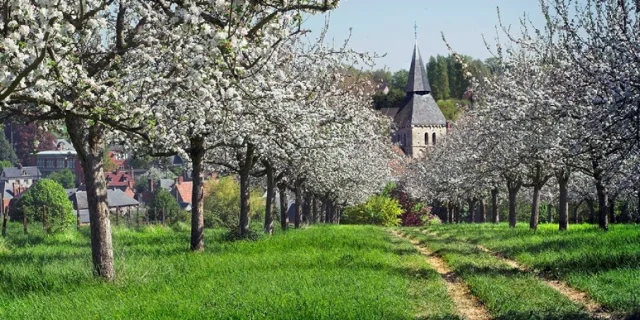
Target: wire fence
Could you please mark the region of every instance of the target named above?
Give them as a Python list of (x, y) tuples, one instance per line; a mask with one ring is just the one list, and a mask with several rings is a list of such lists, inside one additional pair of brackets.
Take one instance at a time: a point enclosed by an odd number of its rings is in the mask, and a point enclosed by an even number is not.
[[(52, 233), (74, 227), (78, 229), (83, 225), (88, 225), (90, 221), (89, 213), (87, 209), (74, 209), (64, 206), (45, 205), (41, 206), (27, 206), (19, 208), (6, 208), (2, 214), (2, 236), (6, 235), (7, 224), (10, 222), (21, 223), (24, 234), (28, 234), (31, 229), (38, 228), (47, 234)], [(146, 225), (169, 225), (179, 221), (185, 220), (189, 216), (185, 211), (180, 209), (158, 208), (153, 208), (138, 206), (137, 207), (109, 208), (109, 217), (111, 224), (133, 228), (139, 228)]]

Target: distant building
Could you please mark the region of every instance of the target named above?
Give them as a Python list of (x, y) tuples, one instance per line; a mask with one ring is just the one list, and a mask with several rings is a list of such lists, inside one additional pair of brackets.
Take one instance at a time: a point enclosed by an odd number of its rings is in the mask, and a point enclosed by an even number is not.
[[(111, 212), (122, 216), (126, 213), (138, 207), (139, 202), (129, 196), (122, 191), (117, 189), (109, 189), (107, 192), (107, 203)], [(70, 201), (71, 201), (76, 214), (79, 214), (81, 223), (85, 224), (90, 222), (87, 197), (85, 190), (77, 189), (67, 189), (66, 191)]]
[(12, 167), (4, 168), (0, 176), (0, 189), (2, 201), (2, 207), (0, 210), (2, 213), (9, 212), (10, 207), (17, 198), (41, 178), (41, 174), (37, 167)]
[(130, 197), (133, 198), (136, 196), (134, 191), (135, 185), (134, 173), (132, 169), (128, 171), (117, 169), (112, 172), (106, 172), (104, 173), (107, 184), (107, 188), (114, 190), (119, 190), (123, 192)]
[(446, 119), (431, 94), (431, 90), (424, 64), (417, 44), (416, 42), (413, 53), (406, 90), (406, 97), (402, 105), (394, 108), (384, 108), (380, 111), (394, 120), (397, 130), (393, 133), (392, 138), (393, 142), (399, 143), (404, 153), (408, 156), (414, 158), (422, 157), (431, 148), (447, 134), (447, 129), (448, 125)]

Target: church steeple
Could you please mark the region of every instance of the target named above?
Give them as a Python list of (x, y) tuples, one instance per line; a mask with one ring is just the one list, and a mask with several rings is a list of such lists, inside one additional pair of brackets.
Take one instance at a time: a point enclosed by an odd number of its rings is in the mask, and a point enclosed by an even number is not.
[(418, 46), (417, 37), (417, 23), (414, 23), (414, 27), (415, 43), (414, 49), (406, 90), (407, 94), (427, 94), (431, 92), (431, 88), (430, 87), (425, 69), (425, 66), (422, 60)]
[(424, 94), (430, 93), (431, 89), (428, 81), (427, 74), (425, 69), (425, 65), (422, 60), (418, 46), (417, 40), (414, 48), (408, 80), (406, 90), (407, 93)]

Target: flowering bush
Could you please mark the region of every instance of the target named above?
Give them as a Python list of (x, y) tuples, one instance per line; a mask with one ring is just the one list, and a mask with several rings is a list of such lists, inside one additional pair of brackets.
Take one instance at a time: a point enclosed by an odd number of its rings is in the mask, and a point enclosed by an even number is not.
[(395, 226), (399, 225), (401, 221), (400, 217), (403, 211), (397, 200), (384, 195), (376, 195), (369, 198), (367, 202), (359, 205), (350, 207), (345, 210), (341, 222), (347, 224), (372, 224), (386, 226)]

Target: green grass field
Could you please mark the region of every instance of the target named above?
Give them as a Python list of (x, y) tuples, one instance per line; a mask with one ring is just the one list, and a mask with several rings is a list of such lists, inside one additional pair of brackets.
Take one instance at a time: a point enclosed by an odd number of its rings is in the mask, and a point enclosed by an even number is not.
[(436, 246), (461, 246), (470, 250), (472, 244), (480, 244), (494, 251), (502, 254), (532, 269), (552, 277), (565, 281), (573, 287), (586, 292), (594, 299), (612, 311), (626, 314), (633, 318), (640, 318), (640, 225), (611, 225), (609, 231), (605, 232), (592, 225), (571, 225), (568, 232), (559, 232), (555, 224), (541, 224), (537, 232), (530, 231), (526, 225), (522, 224), (515, 229), (509, 229), (506, 224), (466, 224), (464, 225), (441, 225), (428, 227), (429, 231), (439, 235)]
[(46, 237), (39, 234), (22, 235), (20, 225), (11, 225), (8, 236), (0, 241), (0, 319), (257, 319), (442, 319), (457, 318), (455, 307), (447, 294), (444, 282), (410, 243), (393, 237), (384, 229), (376, 227), (348, 226), (316, 226), (301, 230), (293, 230), (254, 242), (223, 242), (221, 231), (209, 230), (206, 235), (208, 250), (203, 253), (192, 253), (187, 250), (189, 233), (162, 228), (149, 228), (139, 231), (115, 228), (114, 243), (118, 278), (114, 284), (107, 284), (93, 278), (91, 272), (87, 230)]

